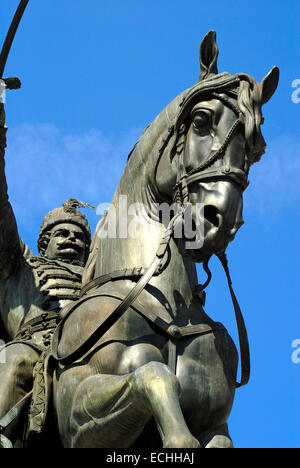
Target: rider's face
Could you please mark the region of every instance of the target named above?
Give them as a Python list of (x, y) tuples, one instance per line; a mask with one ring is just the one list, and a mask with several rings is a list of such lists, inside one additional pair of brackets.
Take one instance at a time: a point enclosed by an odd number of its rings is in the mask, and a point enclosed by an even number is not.
[(69, 223), (62, 223), (53, 227), (50, 232), (50, 239), (45, 254), (46, 257), (52, 260), (59, 259), (63, 259), (73, 261), (79, 261), (83, 263), (85, 259), (86, 249), (86, 237), (83, 231), (79, 226)]

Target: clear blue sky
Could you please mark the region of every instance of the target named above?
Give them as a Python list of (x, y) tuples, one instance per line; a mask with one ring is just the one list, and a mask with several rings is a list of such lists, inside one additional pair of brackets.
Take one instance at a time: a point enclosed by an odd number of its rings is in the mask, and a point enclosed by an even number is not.
[[(197, 81), (199, 72), (198, 51), (201, 40), (210, 29), (216, 29), (219, 48), (219, 71), (246, 72), (260, 81), (275, 64), (281, 71), (279, 89), (264, 109), (265, 121), (263, 132), (268, 145), (266, 156), (251, 170), (251, 184), (245, 193), (244, 226), (228, 250), (234, 287), (245, 316), (251, 345), (252, 377), (248, 386), (238, 390), (229, 423), (230, 431), (236, 447), (300, 447), (300, 410), (299, 383), (300, 365), (292, 362), (292, 341), (300, 339), (299, 314), (299, 180), (300, 175), (299, 130), (299, 104), (292, 103), (292, 81), (300, 79), (299, 58), (299, 3), (293, 0), (253, 0), (249, 2), (234, 0), (211, 1), (179, 0), (30, 0), (7, 64), (6, 76), (19, 76), (23, 82), (22, 90), (7, 94), (7, 123), (8, 127), (7, 172), (10, 196), (18, 222), (20, 234), (35, 252), (40, 222), (44, 214), (71, 196), (95, 204), (110, 201), (124, 167), (127, 155), (143, 129), (177, 95)], [(213, 280), (208, 289), (206, 312), (226, 325), (236, 340), (235, 322), (223, 272), (217, 262), (212, 261)], [(11, 0), (0, 3), (0, 38), (2, 43), (18, 1)], [(88, 213), (93, 229), (99, 218), (93, 213)]]

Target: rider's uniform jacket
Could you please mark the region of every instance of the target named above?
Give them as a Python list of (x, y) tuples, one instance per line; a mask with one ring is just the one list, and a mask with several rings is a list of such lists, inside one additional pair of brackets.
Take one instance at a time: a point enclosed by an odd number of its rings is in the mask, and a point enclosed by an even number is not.
[[(42, 348), (50, 342), (49, 329), (53, 329), (58, 320), (57, 315), (62, 307), (78, 298), (81, 286), (83, 267), (60, 261), (55, 261), (35, 256), (19, 237), (15, 217), (11, 206), (8, 200), (6, 179), (4, 168), (4, 153), (6, 145), (6, 128), (0, 128), (0, 315), (1, 321), (10, 339), (14, 338), (18, 341), (28, 340)], [(4, 335), (0, 326), (0, 340)], [(33, 326), (23, 325), (28, 323)]]

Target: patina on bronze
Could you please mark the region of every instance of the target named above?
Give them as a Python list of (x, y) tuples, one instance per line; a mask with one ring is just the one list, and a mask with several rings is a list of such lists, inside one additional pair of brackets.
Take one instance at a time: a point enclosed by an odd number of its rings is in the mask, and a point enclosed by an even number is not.
[[(126, 448), (131, 447), (156, 449), (159, 442), (164, 448), (233, 447), (227, 425), (236, 387), (246, 384), (249, 377), (249, 352), (245, 327), (231, 283), (225, 251), (242, 224), (242, 195), (247, 186), (250, 166), (260, 160), (266, 145), (260, 130), (263, 120), (261, 108), (272, 96), (278, 84), (279, 71), (275, 66), (260, 84), (245, 73), (233, 75), (217, 72), (218, 51), (215, 32), (211, 31), (202, 42), (200, 49), (200, 81), (176, 98), (145, 131), (131, 153), (111, 204), (116, 210), (109, 210), (100, 222), (92, 243), (91, 253), (84, 273), (82, 298), (62, 312), (63, 319), (55, 332), (52, 345), (53, 356), (58, 363), (54, 378), (55, 408), (61, 440), (65, 447)], [(208, 272), (208, 259), (215, 254), (220, 258), (226, 273), (240, 333), (242, 354), (242, 379), (236, 383), (238, 357), (236, 347), (223, 325), (215, 322), (204, 312), (204, 285), (199, 287), (194, 262), (202, 262)], [(155, 220), (150, 233), (142, 222), (138, 237), (121, 236), (113, 238), (101, 236), (118, 211), (121, 196), (127, 195), (128, 204), (140, 203), (137, 218)], [(201, 248), (187, 249), (187, 238), (174, 238), (174, 224), (184, 222), (183, 214), (187, 206), (193, 206), (197, 203), (204, 204), (204, 239)], [(162, 201), (170, 205), (175, 201), (182, 209), (165, 227), (154, 207)], [(121, 221), (117, 214), (117, 232)]]
[[(266, 147), (260, 128), (263, 121), (261, 108), (272, 96), (278, 84), (279, 71), (275, 66), (260, 84), (247, 74), (218, 73), (217, 64), (218, 50), (215, 31), (210, 31), (200, 45), (200, 79), (195, 85), (175, 98), (145, 131), (131, 153), (111, 204), (117, 211), (108, 210), (101, 220), (94, 235), (83, 277), (83, 288), (77, 293), (72, 291), (69, 304), (58, 308), (39, 307), (45, 311), (59, 310), (58, 325), (35, 362), (33, 394), (32, 389), (33, 378), (32, 373), (28, 391), (32, 400), (25, 446), (31, 445), (31, 434), (40, 434), (49, 427), (46, 446), (61, 443), (63, 447), (82, 448), (194, 448), (231, 448), (233, 444), (227, 426), (236, 388), (247, 383), (250, 371), (248, 342), (244, 322), (232, 287), (225, 251), (242, 224), (242, 195), (249, 182), (248, 178), (251, 165), (259, 160)], [(205, 288), (212, 277), (207, 263), (212, 255), (217, 255), (224, 266), (237, 319), (241, 348), (242, 374), (240, 382), (236, 382), (238, 359), (236, 347), (224, 326), (211, 318), (204, 312)], [(102, 236), (116, 213), (117, 233), (121, 222), (118, 209), (120, 200), (125, 194), (129, 206), (138, 203), (136, 218), (140, 220), (151, 219), (152, 230), (141, 221), (138, 236)], [(197, 203), (204, 205), (204, 238), (200, 247), (188, 248), (190, 238), (174, 236), (175, 230), (186, 222), (185, 213), (191, 207), (192, 217), (197, 225), (193, 208)], [(0, 220), (11, 219), (11, 244), (3, 271), (7, 273), (0, 284), (7, 281), (21, 251), (12, 210), (7, 200), (3, 161), (1, 185), (4, 213)], [(49, 223), (50, 234), (44, 238), (43, 227), (39, 244), (41, 255), (53, 257), (44, 261), (63, 265), (52, 243), (58, 225)], [(161, 203), (179, 206), (178, 211), (165, 226), (157, 207)], [(198, 284), (195, 262), (202, 262), (209, 279), (202, 285)], [(10, 315), (7, 308), (2, 311), (6, 332), (11, 333)], [(23, 339), (27, 332), (17, 323), (14, 335)], [(7, 428), (20, 439), (20, 431), (9, 423)], [(14, 403), (22, 404), (21, 394)], [(2, 137), (2, 154), (6, 144)], [(30, 320), (30, 315), (24, 314), (24, 320)], [(81, 250), (80, 261), (86, 260)], [(9, 421), (10, 412), (3, 416)]]

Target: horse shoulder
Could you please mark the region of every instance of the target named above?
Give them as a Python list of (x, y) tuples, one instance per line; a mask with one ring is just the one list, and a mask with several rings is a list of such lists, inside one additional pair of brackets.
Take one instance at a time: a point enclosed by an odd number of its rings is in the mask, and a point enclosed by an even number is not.
[(63, 356), (67, 355), (75, 350), (91, 336), (111, 314), (116, 308), (120, 304), (120, 300), (115, 297), (107, 296), (101, 296), (93, 297), (93, 296), (82, 302), (74, 303), (72, 312), (64, 318), (61, 333), (58, 350), (60, 355)]

